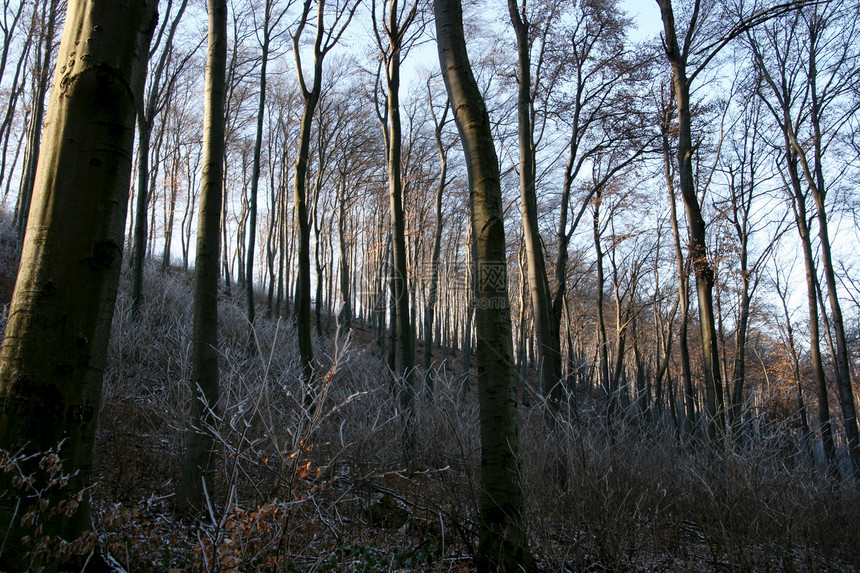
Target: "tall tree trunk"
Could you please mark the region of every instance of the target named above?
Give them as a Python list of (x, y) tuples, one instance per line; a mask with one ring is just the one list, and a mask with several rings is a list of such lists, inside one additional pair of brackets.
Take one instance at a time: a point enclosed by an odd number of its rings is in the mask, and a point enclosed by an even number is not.
[(255, 351), (255, 340), (254, 329), (255, 315), (254, 286), (253, 282), (256, 239), (257, 213), (257, 203), (261, 166), (261, 153), (266, 97), (267, 67), (268, 63), (271, 29), (270, 25), (271, 21), (272, 1), (266, 0), (264, 7), (264, 12), (261, 63), (259, 81), (259, 93), (251, 179), (250, 186), (249, 209), (249, 222), (247, 234), (246, 282), (245, 289), (247, 318), (249, 325), (247, 348), (249, 356)]
[[(678, 335), (685, 403), (684, 434), (688, 437), (693, 436), (695, 416), (695, 403), (690, 361), (688, 334), (689, 312), (689, 266), (682, 249), (679, 222), (677, 214), (674, 172), (670, 154), (669, 131), (671, 116), (667, 107), (665, 113), (664, 120), (661, 126), (664, 167), (664, 173), (670, 201), (670, 213), (678, 279), (678, 302), (681, 310), (680, 323)], [(667, 353), (671, 351), (671, 346), (666, 346)]]
[[(831, 30), (846, 23), (841, 19), (842, 4), (837, 3), (834, 10), (829, 9), (830, 5), (814, 6), (786, 23), (787, 34), (781, 37), (773, 30), (767, 44), (779, 44), (780, 53), (785, 52), (785, 57), (773, 59), (766, 56), (757, 37), (748, 36), (762, 78), (775, 97), (761, 95), (783, 132), (792, 192), (798, 201), (805, 192), (800, 189), (801, 182), (805, 183), (814, 198), (821, 254), (821, 269), (825, 280), (831, 317), (825, 326), (832, 326), (835, 342), (833, 354), (836, 383), (841, 406), (853, 475), (860, 478), (860, 441), (847, 344), (833, 265), (826, 204), (827, 185), (825, 176), (826, 152), (830, 140), (839, 138), (839, 124), (824, 128), (821, 121), (843, 113), (835, 102), (841, 101), (856, 73), (857, 54), (843, 47), (843, 42), (850, 41), (853, 25), (831, 35)], [(793, 81), (800, 73), (806, 82)], [(843, 14), (853, 19), (853, 11), (848, 10)], [(818, 294), (819, 304), (824, 305), (823, 297)], [(803, 87), (796, 89), (798, 82)]]
[(806, 197), (802, 190), (797, 157), (790, 143), (786, 140), (785, 162), (795, 219), (801, 243), (806, 273), (808, 310), (809, 314), (810, 358), (816, 385), (820, 431), (828, 472), (831, 477), (839, 477), (829, 407), (827, 384), (820, 348), (821, 339), (818, 307), (817, 278), (814, 255), (812, 250), (810, 230), (807, 215)]
[(731, 380), (733, 385), (729, 413), (729, 426), (732, 436), (736, 440), (740, 437), (739, 433), (742, 414), (743, 395), (745, 379), (745, 358), (748, 326), (749, 322), (751, 298), (750, 293), (750, 277), (747, 265), (747, 253), (746, 242), (744, 241), (741, 248), (741, 276), (742, 284), (741, 288), (735, 339), (735, 354)]
[[(144, 93), (139, 96), (137, 117), (138, 129), (138, 165), (137, 192), (135, 208), (134, 234), (131, 265), (132, 269), (131, 278), (132, 319), (136, 320), (142, 303), (143, 291), (143, 268), (146, 255), (148, 205), (152, 194), (150, 190), (154, 185), (155, 174), (150, 175), (150, 160), (151, 138), (155, 117), (159, 111), (160, 102), (165, 95), (166, 84), (162, 84), (162, 78), (169, 60), (173, 53), (173, 39), (187, 4), (187, 0), (182, 0), (172, 21), (158, 61), (152, 75), (148, 97), (144, 103)], [(158, 35), (158, 44), (169, 22), (165, 18)], [(169, 16), (172, 2), (168, 2), (167, 16)]]
[(400, 88), (401, 59), (405, 49), (404, 38), (417, 13), (417, 1), (401, 15), (399, 0), (388, 0), (383, 3), (381, 18), (385, 21), (381, 27), (377, 21), (376, 4), (372, 4), (374, 29), (385, 70), (386, 90), (386, 110), (380, 117), (385, 123), (385, 140), (386, 146), (393, 263), (391, 279), (393, 310), (392, 331), (392, 343), (397, 343), (395, 371), (397, 378), (397, 387), (402, 413), (402, 441), (404, 464), (410, 467), (413, 463), (415, 445), (414, 408), (416, 389), (414, 366), (415, 341), (411, 315), (410, 295), (411, 291), (408, 276), (408, 246), (406, 241), (405, 220), (403, 201), (404, 191), (402, 157), (403, 150), (399, 92)]
[(778, 271), (777, 272), (775, 288), (780, 300), (785, 319), (786, 343), (791, 357), (792, 373), (797, 389), (797, 402), (801, 425), (801, 440), (804, 451), (812, 465), (815, 463), (807, 412), (803, 396), (803, 379), (801, 371), (800, 361), (794, 336), (794, 331), (791, 322), (791, 313), (789, 312), (787, 300), (788, 296), (788, 288), (781, 286)]
[(689, 254), (694, 270), (699, 308), (699, 318), (703, 357), (703, 368), (706, 396), (705, 406), (707, 418), (708, 437), (713, 442), (725, 435), (725, 419), (722, 381), (720, 376), (718, 343), (713, 300), (714, 272), (708, 258), (706, 239), (706, 229), (695, 187), (692, 162), (693, 150), (691, 129), (690, 90), (691, 79), (687, 75), (686, 67), (687, 62), (685, 53), (681, 49), (676, 34), (674, 15), (671, 0), (657, 0), (664, 26), (664, 42), (665, 52), (673, 71), (673, 83), (678, 122), (677, 156), (680, 191), (684, 202), (690, 234)]
[(601, 243), (601, 234), (599, 222), (599, 211), (602, 195), (598, 193), (595, 198), (592, 231), (596, 256), (596, 299), (595, 303), (596, 313), (597, 341), (597, 352), (598, 356), (600, 385), (608, 405), (612, 402), (612, 389), (610, 385), (610, 379), (608, 347), (604, 313), (604, 274), (603, 255)]
[[(394, 51), (387, 63), (389, 152), (388, 156), (389, 192), (391, 215), (393, 264), (392, 283), (395, 308), (395, 322), (391, 327), (396, 329), (398, 346), (396, 371), (399, 377), (399, 394), (403, 417), (403, 438), (404, 462), (411, 465), (415, 446), (414, 423), (415, 380), (414, 365), (414, 340), (412, 332), (408, 293), (409, 289), (403, 201), (403, 188), (401, 176), (401, 127), (399, 97), (400, 73), (400, 46), (391, 46)], [(392, 34), (398, 34), (396, 0), (392, 0), (389, 24), (393, 24)]]
[[(131, 165), (136, 98), (143, 88), (149, 43), (155, 22), (155, 1), (126, 2), (92, 0), (69, 2), (49, 106), (20, 267), (0, 356), (0, 446), (10, 454), (36, 455), (20, 465), (24, 475), (41, 475), (30, 490), (12, 486), (12, 473), (0, 475), (0, 538), (6, 540), (0, 568), (13, 572), (39, 568), (38, 555), (24, 556), (32, 547), (21, 544), (22, 537), (33, 532), (21, 525), (22, 510), (37, 500), (35, 490), (44, 489), (42, 496), (55, 509), (58, 502), (83, 492), (85, 498), (75, 511), (58, 513), (40, 523), (42, 538), (76, 540), (92, 529), (87, 492), (108, 342), (120, 272)], [(64, 474), (70, 475), (66, 488), (48, 487), (44, 473), (37, 469), (42, 452), (60, 447)]]
[(438, 297), (439, 270), (443, 224), (442, 202), (444, 191), (447, 185), (447, 149), (442, 140), (442, 133), (450, 107), (449, 103), (446, 99), (445, 107), (441, 117), (437, 120), (435, 112), (431, 107), (435, 124), (435, 139), (440, 161), (440, 172), (435, 194), (435, 215), (436, 223), (433, 240), (430, 265), (431, 274), (424, 312), (423, 337), (424, 341), (423, 356), (424, 384), (430, 398), (432, 399), (433, 392), (432, 361), (433, 327), (435, 310)]
[(225, 145), (225, 118), (227, 43), (227, 0), (208, 0), (208, 50), (205, 81), (205, 105), (204, 109), (202, 173), (198, 225), (197, 248), (194, 277), (191, 400), (191, 409), (187, 434), (187, 449), (178, 490), (176, 503), (179, 510), (202, 509), (206, 494), (212, 495), (212, 478), (214, 467), (212, 456), (213, 441), (210, 428), (216, 424), (219, 389), (217, 318), (220, 234)]
[[(297, 334), (302, 383), (308, 388), (312, 380), (314, 356), (311, 335), (310, 312), (311, 289), (310, 280), (310, 225), (307, 200), (307, 177), (310, 141), (312, 130), (313, 116), (318, 102), (321, 89), (322, 59), (315, 57), (312, 82), (309, 88), (305, 82), (301, 65), (299, 41), (307, 21), (311, 6), (311, 0), (305, 0), (304, 11), (297, 31), (293, 38), (293, 47), (304, 104), (299, 133), (297, 157), (294, 178), (294, 193), (296, 224), (298, 229), (296, 294), (294, 303), (295, 314), (297, 322)], [(324, 30), (321, 25), (317, 31), (317, 39), (315, 43), (315, 55)], [(321, 19), (324, 2), (320, 0), (319, 7), (319, 15)]]
[[(802, 163), (815, 204), (817, 217), (822, 269), (826, 284), (832, 324), (835, 336), (836, 350), (834, 357), (838, 394), (843, 414), (843, 423), (846, 435), (854, 478), (860, 479), (860, 434), (851, 377), (851, 368), (842, 312), (839, 300), (832, 257), (825, 197), (824, 159), (821, 144), (823, 137), (820, 121), (821, 116), (815, 82), (816, 74), (816, 62), (813, 56), (810, 63), (812, 83), (812, 113), (814, 152), (814, 164), (811, 170), (804, 158)], [(793, 145), (799, 148), (797, 140), (793, 138)]]
[(516, 403), (510, 308), (508, 296), (504, 228), (499, 169), (488, 114), (469, 63), (463, 29), (462, 6), (458, 0), (434, 0), (437, 42), (440, 64), (462, 142), (469, 175), (470, 200), (478, 266), (477, 350), (481, 445), (481, 490), (479, 500), (479, 544), (476, 559), (479, 570), (511, 572), (537, 570), (529, 552), (524, 521), (524, 497), (518, 469), (519, 431)]
[(527, 254), (528, 280), (533, 312), (534, 326), (537, 347), (541, 392), (549, 407), (546, 417), (547, 428), (551, 430), (561, 402), (561, 370), (559, 334), (552, 332), (553, 323), (550, 317), (550, 293), (537, 217), (536, 176), (536, 153), (532, 121), (532, 102), (530, 38), (530, 26), (524, 8), (520, 11), (517, 0), (508, 0), (509, 15), (516, 33), (519, 71), (517, 104), (518, 110), (519, 154), (519, 168), (523, 232)]
[(351, 1), (336, 10), (333, 22), (328, 27), (325, 22), (325, 0), (316, 0), (316, 31), (313, 47), (312, 76), (310, 86), (306, 81), (301, 59), (300, 40), (308, 21), (315, 0), (305, 0), (292, 41), (298, 82), (304, 104), (299, 133), (294, 182), (295, 216), (298, 230), (297, 263), (298, 268), (294, 311), (297, 322), (297, 338), (301, 366), (300, 379), (308, 390), (311, 386), (314, 360), (310, 320), (310, 224), (307, 200), (307, 177), (313, 118), (321, 93), (324, 58), (337, 43), (351, 20), (358, 3)]
[(49, 75), (53, 49), (56, 17), (59, 9), (59, 0), (43, 0), (41, 17), (44, 28), (38, 44), (37, 53), (36, 76), (34, 80), (35, 89), (32, 113), (28, 133), (26, 159), (23, 172), (16, 216), (16, 223), (18, 231), (19, 243), (22, 244), (28, 220), (40, 151), (44, 110), (44, 103), (49, 84)]
[(346, 188), (347, 184), (346, 173), (341, 173), (341, 187), (338, 196), (338, 252), (340, 299), (340, 308), (337, 319), (338, 330), (345, 334), (350, 330), (353, 317), (351, 298), (351, 279), (349, 258), (351, 250), (347, 237), (347, 195)]
[[(174, 156), (169, 173), (169, 188), (165, 190), (165, 196), (164, 243), (162, 257), (161, 272), (165, 272), (170, 268), (173, 231), (175, 220), (175, 211), (178, 192), (178, 158)], [(179, 152), (174, 152), (175, 155)]]

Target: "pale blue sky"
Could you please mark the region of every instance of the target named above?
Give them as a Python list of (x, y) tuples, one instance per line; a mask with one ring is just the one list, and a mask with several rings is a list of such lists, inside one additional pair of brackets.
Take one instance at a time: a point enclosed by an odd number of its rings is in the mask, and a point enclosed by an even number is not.
[(656, 35), (662, 28), (662, 24), (660, 17), (659, 9), (655, 0), (623, 0), (622, 6), (627, 13), (633, 18), (638, 30), (638, 36), (633, 33), (633, 37), (637, 39), (642, 39)]

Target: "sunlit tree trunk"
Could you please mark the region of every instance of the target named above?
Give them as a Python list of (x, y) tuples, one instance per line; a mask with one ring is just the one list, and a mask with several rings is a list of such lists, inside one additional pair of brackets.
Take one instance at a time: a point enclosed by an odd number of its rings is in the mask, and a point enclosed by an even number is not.
[[(44, 473), (36, 470), (41, 453), (61, 445), (62, 472), (71, 476), (65, 490), (52, 489), (42, 497), (53, 505), (88, 488), (107, 348), (119, 277), (132, 158), (135, 101), (143, 86), (150, 38), (155, 24), (155, 1), (122, 2), (90, 0), (69, 2), (49, 106), (18, 277), (0, 354), (0, 447), (11, 453), (38, 454), (20, 467), (26, 474), (37, 472), (36, 488), (46, 488)], [(31, 570), (40, 564), (22, 561), (24, 552), (31, 548), (21, 544), (22, 537), (31, 533), (21, 527), (20, 518), (35, 499), (11, 484), (12, 473), (0, 475), (4, 495), (0, 499), (0, 538), (6, 539), (0, 569), (11, 571)], [(75, 540), (92, 527), (86, 493), (83, 503), (68, 516), (61, 512), (42, 521), (42, 536)]]
[(33, 108), (28, 129), (26, 158), (23, 170), (16, 217), (19, 241), (23, 242), (31, 203), (40, 151), (44, 111), (44, 101), (48, 91), (50, 66), (53, 52), (56, 19), (60, 4), (58, 0), (42, 0), (41, 17), (44, 28), (38, 38), (37, 53), (36, 75), (34, 79), (34, 91)]

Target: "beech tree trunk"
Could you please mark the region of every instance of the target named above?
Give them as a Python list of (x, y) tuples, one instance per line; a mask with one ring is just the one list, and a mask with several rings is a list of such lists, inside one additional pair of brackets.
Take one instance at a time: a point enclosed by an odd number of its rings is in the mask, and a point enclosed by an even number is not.
[(604, 269), (599, 216), (602, 194), (598, 193), (594, 199), (592, 229), (596, 258), (596, 299), (595, 303), (597, 335), (597, 348), (599, 371), (599, 383), (603, 391), (609, 407), (607, 411), (607, 420), (611, 416), (613, 389), (610, 384), (609, 353), (604, 313)]
[[(44, 132), (18, 277), (0, 354), (0, 449), (36, 457), (22, 463), (22, 471), (39, 476), (34, 488), (46, 488), (45, 473), (37, 470), (41, 452), (60, 447), (64, 473), (71, 476), (63, 492), (54, 487), (42, 496), (51, 506), (88, 488), (106, 354), (120, 271), (131, 167), (136, 98), (143, 88), (149, 43), (155, 23), (155, 1), (78, 0), (69, 2)], [(0, 486), (6, 494), (0, 498), (0, 538), (6, 539), (0, 569), (20, 572), (41, 565), (23, 558), (32, 547), (21, 545), (22, 536), (34, 534), (19, 521), (35, 500), (32, 491), (12, 487), (10, 472), (0, 476)], [(92, 528), (87, 495), (75, 512), (43, 517), (41, 535), (73, 541)]]
[(208, 51), (206, 67), (203, 136), (202, 176), (198, 220), (197, 248), (194, 276), (191, 401), (186, 454), (176, 500), (178, 510), (201, 509), (207, 495), (213, 495), (211, 475), (214, 471), (212, 456), (213, 441), (210, 429), (216, 422), (219, 386), (217, 319), (220, 234), (225, 144), (225, 117), (227, 42), (227, 0), (208, 0)]
[[(688, 258), (684, 256), (681, 246), (679, 223), (677, 213), (674, 182), (667, 165), (666, 177), (670, 195), (670, 207), (674, 246), (678, 278), (678, 299), (681, 312), (678, 336), (684, 393), (684, 403), (685, 407), (684, 426), (685, 434), (689, 437), (693, 435), (696, 417), (695, 398), (691, 370), (688, 331), (690, 302), (689, 297), (689, 267)], [(664, 156), (668, 161), (668, 155), (664, 144)], [(667, 353), (671, 351), (671, 347), (667, 345)]]
[(476, 561), (480, 571), (536, 571), (536, 566), (529, 552), (524, 520), (524, 497), (518, 468), (519, 438), (511, 325), (507, 283), (505, 241), (499, 167), (488, 114), (469, 62), (463, 29), (462, 8), (459, 0), (434, 0), (437, 46), (441, 68), (462, 142), (469, 176), (470, 201), (478, 267), (476, 323), (481, 446), (481, 490), (479, 500), (479, 543)]
[(523, 233), (527, 256), (528, 281), (533, 313), (535, 335), (536, 339), (541, 392), (548, 406), (545, 421), (548, 429), (552, 429), (561, 401), (561, 369), (559, 333), (551, 331), (555, 323), (551, 319), (550, 292), (537, 217), (536, 176), (536, 155), (532, 119), (532, 87), (530, 42), (530, 26), (524, 6), (521, 12), (516, 0), (508, 0), (509, 15), (516, 33), (519, 71), (518, 99), (519, 169)]
[[(272, 9), (272, 0), (267, 0), (264, 4), (264, 14), (262, 36), (262, 49), (259, 82), (259, 92), (250, 189), (249, 204), (249, 224), (247, 234), (246, 284), (245, 285), (246, 309), (249, 328), (247, 350), (250, 356), (255, 350), (255, 344), (254, 325), (256, 309), (254, 298), (254, 283), (253, 279), (256, 243), (257, 209), (258, 192), (261, 169), (261, 156), (266, 97), (267, 77), (267, 69), (270, 49)], [(274, 214), (274, 202), (272, 208)]]
[(673, 71), (673, 84), (678, 122), (677, 156), (679, 184), (690, 232), (689, 254), (694, 270), (699, 308), (700, 331), (703, 354), (703, 368), (706, 396), (705, 406), (709, 441), (713, 442), (725, 435), (725, 414), (723, 394), (723, 383), (720, 377), (718, 343), (713, 298), (714, 272), (708, 257), (706, 241), (706, 228), (695, 186), (692, 161), (693, 151), (691, 128), (690, 93), (691, 80), (687, 75), (686, 67), (689, 45), (680, 46), (676, 34), (674, 15), (671, 0), (657, 0), (664, 26), (664, 41), (665, 53)]
[(19, 241), (22, 244), (26, 228), (34, 189), (37, 166), (40, 154), (40, 144), (42, 132), (44, 109), (44, 103), (49, 84), (49, 75), (57, 12), (59, 4), (58, 0), (43, 0), (41, 17), (44, 28), (41, 33), (37, 50), (36, 76), (34, 80), (35, 89), (33, 106), (28, 133), (27, 146), (16, 215), (16, 223), (18, 231)]
[(391, 279), (394, 318), (391, 328), (397, 345), (395, 370), (397, 377), (397, 390), (402, 411), (402, 433), (403, 463), (409, 467), (413, 463), (415, 444), (414, 413), (415, 394), (414, 339), (411, 319), (403, 195), (402, 166), (402, 133), (399, 96), (401, 59), (404, 35), (416, 15), (417, 3), (401, 19), (398, 0), (390, 0), (385, 3), (387, 10), (384, 26), (387, 45), (378, 40), (385, 68), (387, 95), (387, 107), (385, 117), (387, 121), (387, 159), (393, 265)]
[(432, 360), (433, 330), (434, 317), (438, 295), (439, 270), (443, 224), (442, 202), (444, 191), (447, 185), (447, 154), (448, 148), (443, 144), (442, 133), (450, 107), (447, 99), (441, 118), (437, 119), (435, 112), (432, 108), (432, 97), (430, 104), (435, 126), (435, 139), (440, 161), (440, 172), (435, 194), (435, 214), (436, 224), (431, 255), (429, 287), (424, 311), (423, 336), (424, 341), (423, 356), (424, 384), (429, 396), (432, 400), (433, 391)]
[[(131, 265), (132, 269), (131, 280), (132, 318), (136, 320), (142, 303), (143, 289), (143, 268), (147, 250), (147, 219), (148, 207), (154, 182), (149, 179), (155, 175), (150, 173), (150, 160), (151, 138), (155, 117), (160, 110), (160, 103), (170, 82), (162, 83), (164, 71), (173, 52), (173, 39), (187, 4), (187, 0), (183, 0), (180, 5), (167, 33), (167, 37), (151, 79), (149, 93), (144, 106), (144, 97), (142, 93), (138, 103), (137, 121), (138, 125), (138, 165), (137, 192), (134, 217), (134, 233)], [(168, 26), (165, 19), (158, 35), (157, 42)], [(169, 254), (165, 248), (165, 258), (169, 261)]]
[[(310, 282), (310, 224), (307, 199), (307, 176), (309, 157), (309, 151), (313, 117), (320, 96), (322, 73), (322, 59), (315, 58), (313, 70), (312, 84), (308, 87), (305, 81), (301, 65), (299, 41), (308, 19), (312, 0), (305, 0), (304, 12), (297, 31), (293, 38), (293, 47), (304, 104), (299, 133), (297, 157), (294, 178), (294, 193), (296, 226), (298, 230), (296, 291), (294, 303), (294, 310), (297, 322), (297, 335), (301, 369), (301, 381), (307, 386), (311, 385), (314, 357), (311, 335), (310, 314), (311, 287)], [(325, 30), (319, 26), (314, 54), (318, 55), (317, 47)], [(320, 0), (320, 16), (322, 13), (323, 0)]]

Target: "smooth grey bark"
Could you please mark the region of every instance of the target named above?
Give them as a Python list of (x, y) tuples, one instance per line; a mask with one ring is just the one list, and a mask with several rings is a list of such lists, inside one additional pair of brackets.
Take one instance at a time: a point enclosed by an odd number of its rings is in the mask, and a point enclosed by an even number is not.
[[(49, 489), (41, 496), (54, 508), (57, 502), (83, 492), (85, 497), (76, 511), (43, 517), (41, 535), (73, 541), (92, 529), (87, 496), (106, 354), (120, 271), (132, 156), (136, 96), (143, 90), (148, 48), (155, 22), (155, 1), (122, 2), (91, 0), (69, 2), (47, 116), (18, 277), (0, 354), (0, 447), (9, 453), (36, 456), (21, 463), (22, 472), (38, 475), (34, 488), (46, 488), (46, 475), (37, 468), (42, 453), (59, 448), (65, 474), (71, 475), (67, 487)], [(33, 547), (20, 544), (23, 536), (34, 533), (18, 521), (39, 496), (13, 486), (11, 473), (0, 475), (0, 486), (5, 493), (0, 500), (0, 539), (6, 539), (0, 569), (18, 572), (41, 566), (57, 567), (57, 563), (40, 563), (38, 554), (25, 559), (24, 553)]]
[(518, 469), (519, 437), (509, 299), (508, 295), (504, 227), (499, 168), (488, 114), (469, 62), (463, 29), (462, 7), (459, 0), (434, 0), (437, 46), (441, 68), (463, 146), (469, 177), (470, 201), (478, 267), (476, 323), (481, 446), (481, 489), (479, 500), (478, 550), (476, 563), (480, 571), (536, 571), (536, 566), (528, 548), (524, 517), (525, 502)]
[(201, 191), (198, 218), (197, 247), (194, 275), (191, 404), (187, 434), (187, 448), (176, 498), (177, 510), (202, 509), (207, 496), (213, 495), (212, 480), (214, 470), (212, 429), (217, 423), (217, 412), (219, 396), (218, 339), (218, 299), (219, 259), (225, 142), (225, 116), (227, 44), (227, 0), (208, 0), (208, 50), (206, 67)]

